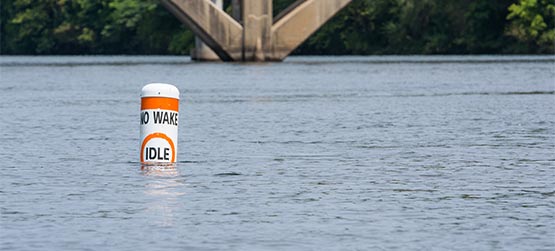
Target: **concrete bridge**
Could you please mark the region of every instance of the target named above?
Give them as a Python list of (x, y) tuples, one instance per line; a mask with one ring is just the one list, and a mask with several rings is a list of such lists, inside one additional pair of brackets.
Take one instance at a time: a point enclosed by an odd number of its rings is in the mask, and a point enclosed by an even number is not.
[(350, 0), (298, 0), (275, 17), (272, 13), (272, 0), (232, 0), (232, 15), (228, 15), (222, 8), (222, 0), (161, 0), (164, 6), (193, 31), (201, 41), (197, 41), (195, 49), (192, 53), (192, 58), (196, 60), (251, 61), (281, 61), (335, 14), (352, 1)]

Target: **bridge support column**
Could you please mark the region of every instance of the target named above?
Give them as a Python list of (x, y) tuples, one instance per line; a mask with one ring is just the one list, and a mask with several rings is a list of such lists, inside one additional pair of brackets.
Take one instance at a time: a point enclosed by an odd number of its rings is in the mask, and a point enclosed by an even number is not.
[[(281, 61), (329, 19), (353, 0), (297, 0), (292, 6), (281, 13), (274, 19), (272, 15), (272, 0), (232, 0), (234, 19), (208, 0), (160, 0), (164, 6), (191, 29), (206, 45), (212, 49), (219, 58), (225, 61)], [(240, 13), (240, 20), (236, 20)], [(240, 12), (236, 8), (240, 8)]]
[(242, 0), (241, 10), (243, 25), (243, 61), (266, 61), (266, 58), (270, 56), (265, 54), (270, 53), (271, 43), (271, 29), (273, 20), (272, 7), (272, 0)]
[[(210, 47), (203, 43), (202, 39), (197, 36), (195, 38), (195, 47), (191, 50), (190, 54), (192, 60), (201, 61), (220, 61), (220, 58), (218, 56)], [(223, 9), (223, 0), (211, 0), (219, 9)]]
[(350, 0), (297, 0), (292, 6), (295, 8), (289, 8), (278, 15), (279, 19), (276, 18), (272, 28), (273, 39), (272, 56), (274, 60), (283, 59), (304, 42), (312, 34), (339, 11), (352, 1)]

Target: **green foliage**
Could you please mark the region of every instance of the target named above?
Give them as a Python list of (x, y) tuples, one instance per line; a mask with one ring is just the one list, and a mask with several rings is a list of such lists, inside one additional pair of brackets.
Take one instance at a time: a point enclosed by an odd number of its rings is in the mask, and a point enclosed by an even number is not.
[(539, 52), (530, 47), (522, 46), (514, 39), (505, 33), (507, 23), (508, 8), (515, 0), (499, 0), (495, 1), (477, 0), (356, 0), (324, 26), (295, 52), (302, 54), (473, 54), (498, 53), (532, 53)]
[(509, 49), (505, 46), (514, 43), (510, 38), (504, 35), (504, 31), (506, 23), (506, 17), (508, 13), (507, 7), (511, 4), (512, 0), (499, 0), (497, 1), (473, 1), (468, 4), (468, 9), (464, 15), (465, 24), (461, 32), (463, 35), (455, 42), (461, 46), (463, 50), (475, 53), (499, 53)]
[[(157, 54), (182, 53), (186, 51), (183, 46), (191, 46), (193, 39), (191, 32), (184, 29), (180, 22), (161, 6), (157, 0), (69, 0), (3, 0), (1, 7), (1, 34), (0, 53), (5, 54)], [(184, 44), (180, 47), (176, 45), (177, 41)]]
[(555, 38), (555, 4), (553, 1), (545, 0), (521, 0), (517, 3), (513, 4), (508, 8), (510, 13), (506, 18), (511, 21), (507, 33), (522, 42), (528, 44), (528, 47), (541, 52), (554, 52)]
[[(555, 3), (550, 0), (354, 0), (351, 4), (310, 37), (295, 53), (300, 54), (329, 54), (333, 55), (348, 54), (440, 54), (529, 53), (555, 53)], [(194, 34), (185, 27), (156, 0), (1, 0), (0, 5), (0, 54), (187, 54), (194, 45)], [(275, 17), (296, 0), (273, 0)], [(225, 1), (229, 11), (230, 0)]]

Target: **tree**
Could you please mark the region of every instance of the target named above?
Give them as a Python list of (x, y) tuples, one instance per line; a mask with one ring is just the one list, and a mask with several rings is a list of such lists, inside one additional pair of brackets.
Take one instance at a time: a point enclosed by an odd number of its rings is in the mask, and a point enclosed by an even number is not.
[(472, 1), (467, 5), (468, 7), (464, 17), (465, 23), (464, 27), (461, 31), (459, 39), (457, 42), (461, 46), (463, 51), (480, 54), (487, 53), (501, 53), (505, 50), (507, 50), (506, 45), (513, 44), (514, 40), (505, 35), (506, 18), (508, 14), (508, 8), (514, 0), (498, 0), (496, 1)]
[(179, 54), (187, 54), (194, 41), (192, 33), (183, 27), (181, 23), (159, 4), (158, 0), (34, 0), (7, 0), (2, 2), (0, 24), (1, 31), (0, 50), (1, 54), (166, 54), (170, 53)]
[(519, 2), (511, 5), (509, 8), (509, 14), (507, 18), (510, 22), (507, 32), (510, 35), (517, 38), (521, 42), (526, 43), (528, 50), (532, 49), (537, 52), (546, 52), (555, 53), (555, 4), (549, 0), (519, 0)]
[[(555, 53), (555, 3), (550, 0), (354, 0), (351, 4), (328, 22), (296, 50), (295, 54), (367, 55), (372, 54), (470, 54), (499, 53)], [(160, 4), (159, 0), (0, 0), (0, 54), (187, 54), (194, 45), (194, 34)], [(274, 16), (297, 0), (274, 0)], [(228, 12), (231, 0), (225, 0), (226, 5)]]

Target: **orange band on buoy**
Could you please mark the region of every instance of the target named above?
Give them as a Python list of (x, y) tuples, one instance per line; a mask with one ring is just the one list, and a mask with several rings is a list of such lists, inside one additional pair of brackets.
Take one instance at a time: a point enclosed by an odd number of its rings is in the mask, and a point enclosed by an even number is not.
[(152, 109), (157, 109), (170, 110), (178, 112), (179, 103), (178, 99), (162, 97), (143, 97), (141, 101), (141, 110)]

